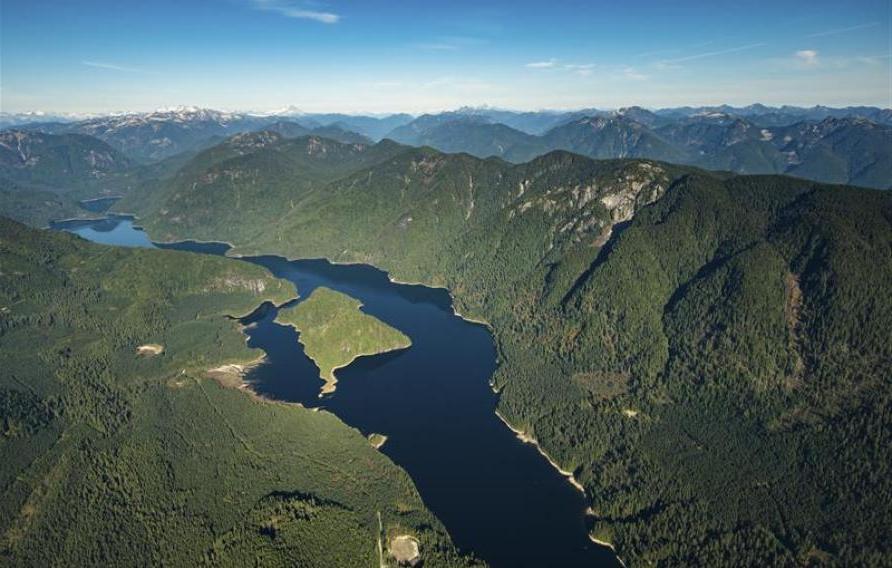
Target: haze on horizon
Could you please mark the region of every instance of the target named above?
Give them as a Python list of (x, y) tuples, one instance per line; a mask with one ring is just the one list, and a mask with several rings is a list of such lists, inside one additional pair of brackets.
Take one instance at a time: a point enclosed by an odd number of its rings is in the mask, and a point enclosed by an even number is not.
[(707, 6), (689, 1), (674, 3), (646, 0), (625, 4), (577, 1), (405, 2), (397, 6), (388, 1), (250, 0), (123, 2), (92, 0), (74, 3), (57, 0), (6, 0), (0, 9), (0, 111), (13, 112), (105, 113), (187, 105), (239, 111), (268, 111), (293, 106), (307, 112), (417, 113), (483, 105), (522, 110), (730, 104), (865, 105), (892, 107), (892, 4), (884, 0), (737, 2), (721, 0)]

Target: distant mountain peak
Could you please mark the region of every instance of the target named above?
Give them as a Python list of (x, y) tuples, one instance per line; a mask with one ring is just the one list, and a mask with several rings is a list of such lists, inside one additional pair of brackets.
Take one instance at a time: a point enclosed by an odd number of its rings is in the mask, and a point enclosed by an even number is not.
[(485, 105), (469, 106), (463, 106), (454, 111), (455, 113), (460, 114), (480, 114), (495, 110), (499, 110), (492, 106), (484, 104)]
[(298, 107), (294, 105), (288, 105), (284, 107), (273, 111), (268, 113), (258, 113), (258, 115), (262, 116), (266, 115), (271, 116), (275, 116), (292, 117), (303, 116), (307, 114), (303, 110)]

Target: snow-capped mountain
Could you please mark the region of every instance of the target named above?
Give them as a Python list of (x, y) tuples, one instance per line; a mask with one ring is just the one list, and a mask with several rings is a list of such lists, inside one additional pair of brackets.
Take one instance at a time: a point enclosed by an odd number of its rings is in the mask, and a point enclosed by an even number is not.
[(77, 119), (38, 114), (10, 117), (7, 123), (0, 123), (0, 129), (18, 127), (53, 134), (77, 133), (96, 137), (129, 156), (141, 162), (153, 162), (187, 151), (196, 151), (209, 147), (234, 134), (267, 128), (283, 120), (294, 123), (291, 129), (298, 127), (340, 140), (364, 141), (368, 138), (379, 139), (395, 126), (408, 122), (413, 118), (408, 115), (395, 115), (383, 117), (354, 116), (342, 114), (307, 114), (292, 106), (267, 113), (221, 111), (192, 106), (165, 108), (143, 113), (121, 113)]
[(13, 113), (0, 112), (0, 130), (39, 123), (66, 123), (80, 121), (91, 117), (91, 115), (60, 113), (48, 113), (41, 111), (31, 111), (33, 112)]
[(97, 137), (138, 160), (147, 161), (159, 160), (184, 151), (202, 148), (230, 135), (259, 128), (268, 122), (267, 118), (193, 107), (179, 107), (168, 109), (162, 109), (148, 113), (133, 113), (101, 117), (79, 122), (70, 131)]

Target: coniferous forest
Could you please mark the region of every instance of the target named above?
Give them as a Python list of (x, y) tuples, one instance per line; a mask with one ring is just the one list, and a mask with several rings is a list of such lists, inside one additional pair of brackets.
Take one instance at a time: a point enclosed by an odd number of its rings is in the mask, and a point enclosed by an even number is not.
[(345, 0), (0, 0), (0, 568), (88, 567), (513, 568), (892, 568), (892, 3), (888, 0), (733, 1)]

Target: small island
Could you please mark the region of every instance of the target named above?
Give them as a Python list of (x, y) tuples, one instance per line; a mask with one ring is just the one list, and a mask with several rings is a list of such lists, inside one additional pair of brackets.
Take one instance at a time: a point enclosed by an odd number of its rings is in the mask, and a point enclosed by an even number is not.
[(382, 434), (376, 433), (371, 433), (368, 437), (370, 443), (374, 448), (379, 449), (385, 444), (388, 438), (387, 436)]
[(279, 323), (292, 326), (300, 333), (299, 340), (304, 347), (305, 352), (319, 367), (321, 377), (325, 382), (320, 392), (320, 396), (334, 392), (336, 387), (335, 371), (348, 365), (359, 357), (379, 354), (411, 347), (411, 340), (398, 330), (361, 311), (362, 304), (354, 298), (327, 288), (319, 287), (309, 297), (292, 308), (280, 310), (275, 321)]

